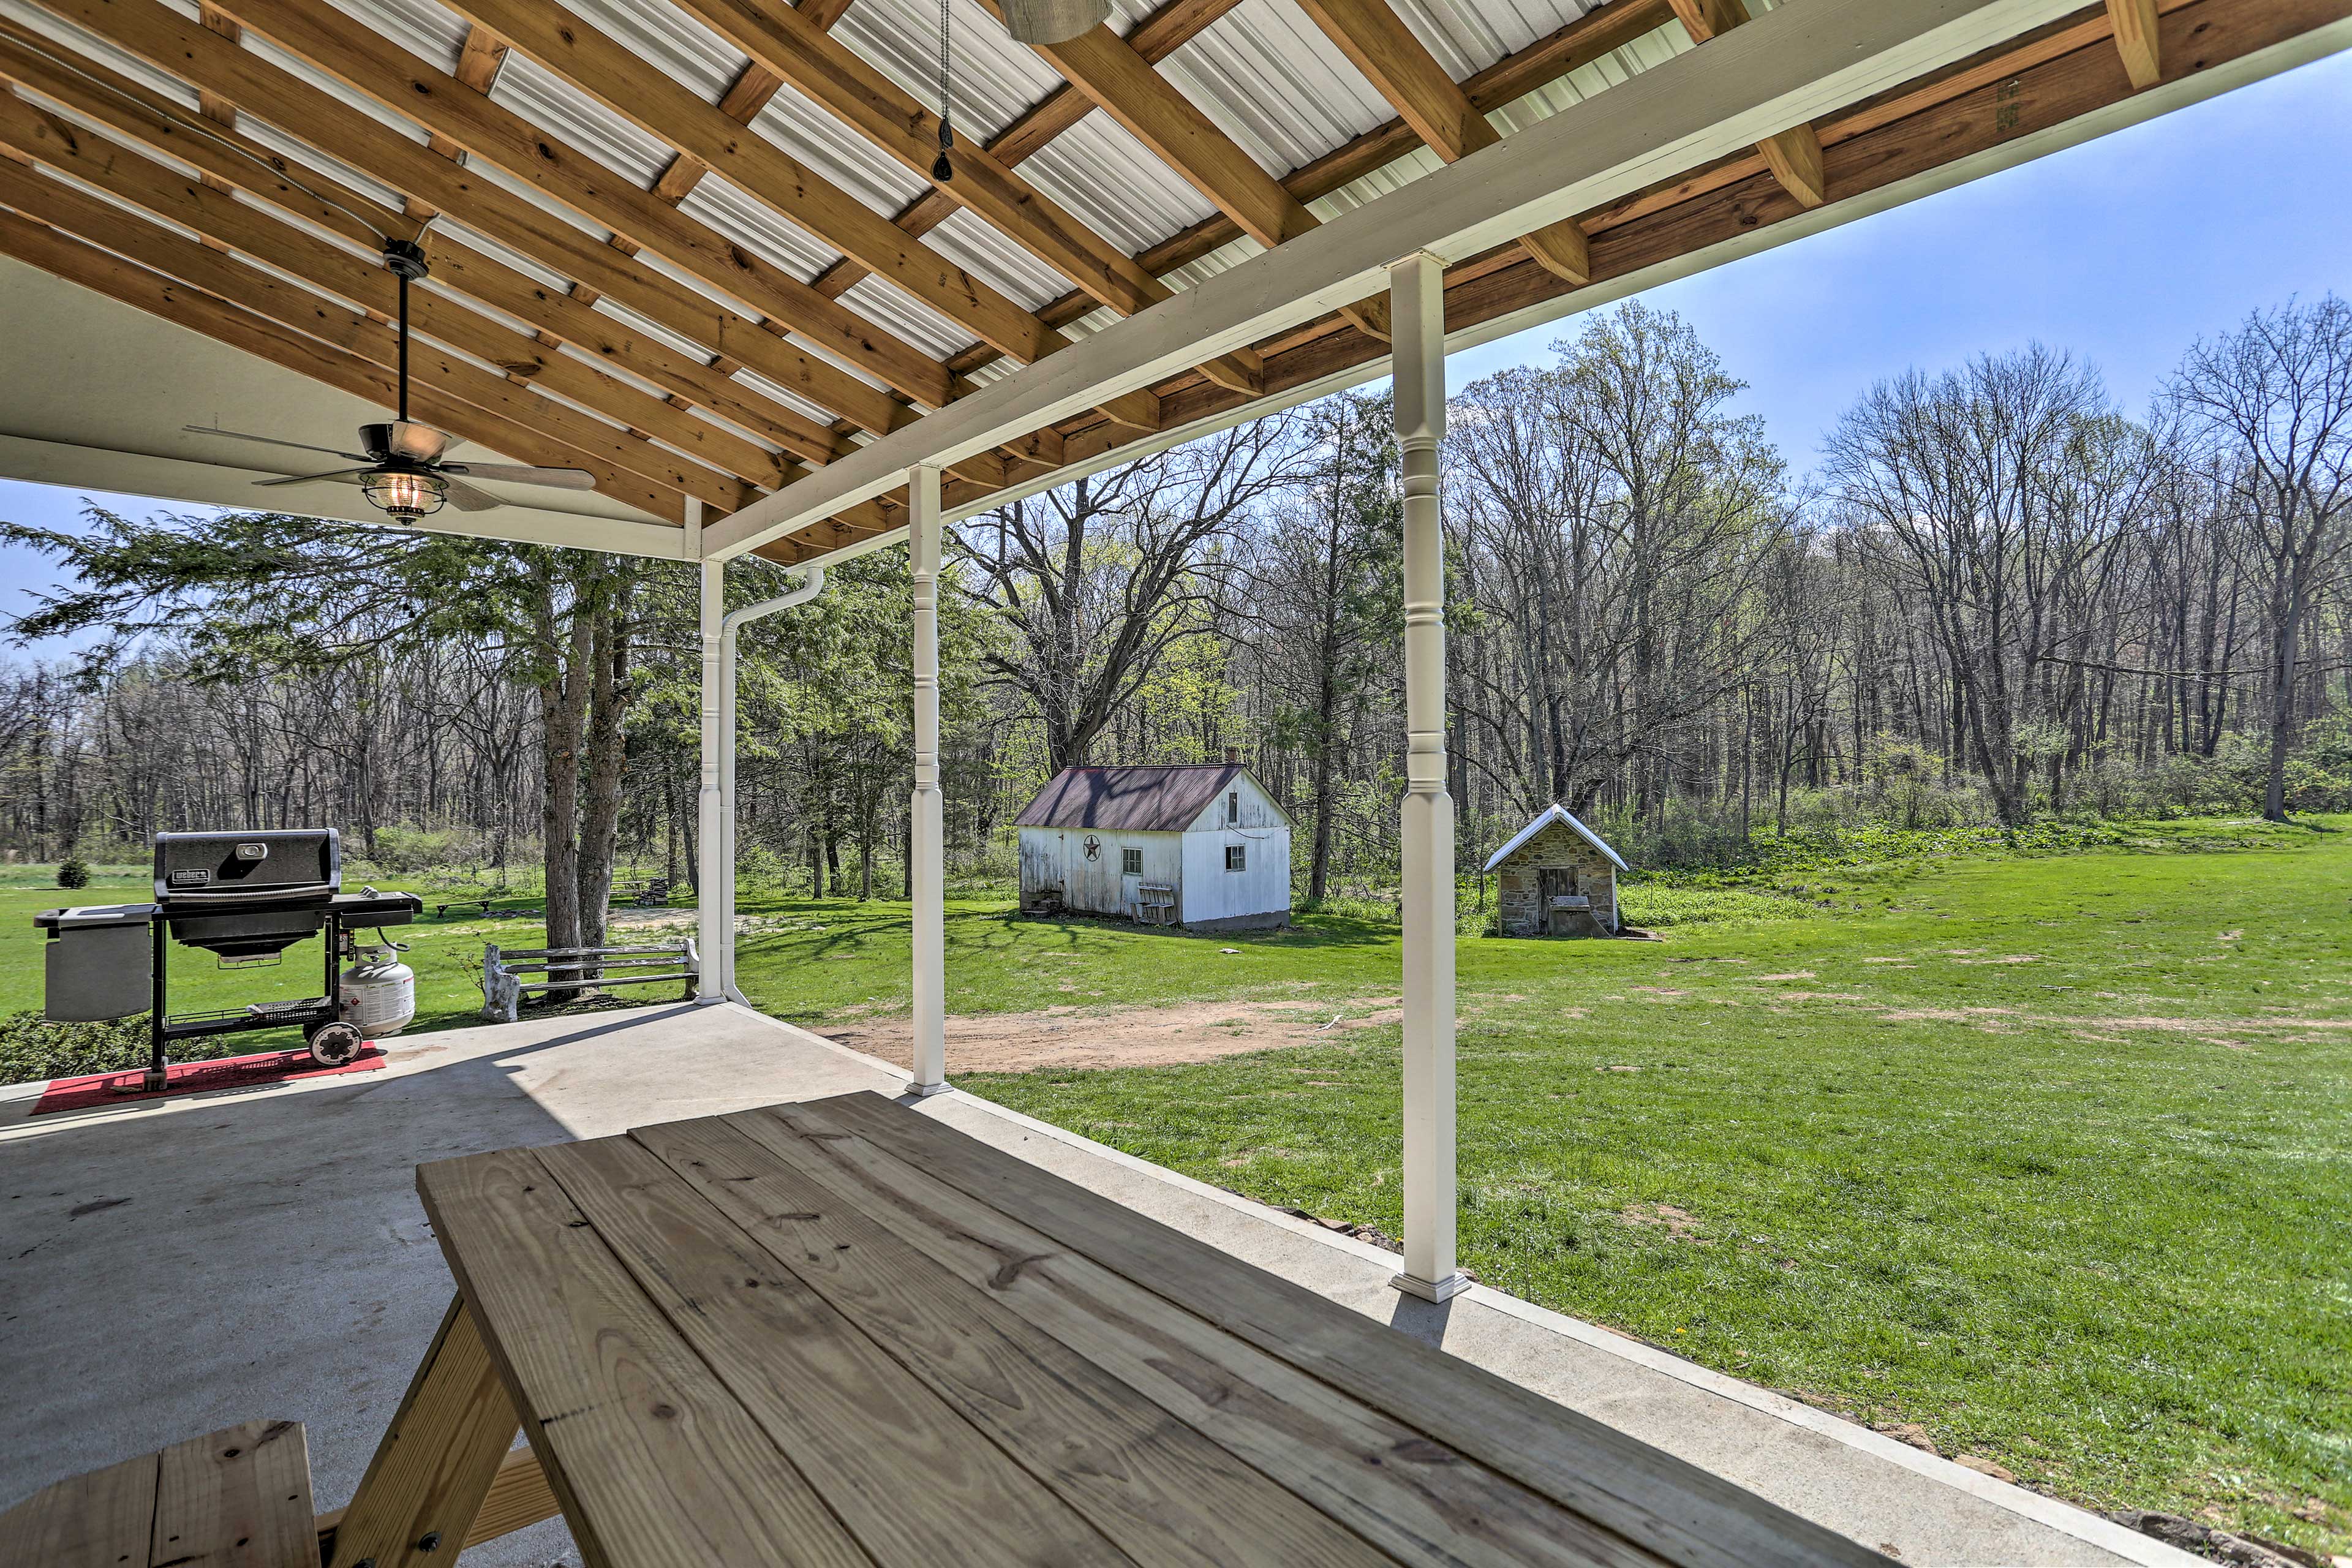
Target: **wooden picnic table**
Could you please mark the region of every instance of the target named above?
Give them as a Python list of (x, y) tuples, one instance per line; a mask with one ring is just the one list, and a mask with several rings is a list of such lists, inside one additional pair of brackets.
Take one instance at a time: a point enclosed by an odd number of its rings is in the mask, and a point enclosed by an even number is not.
[[(418, 1184), (459, 1295), (334, 1539), (333, 1564), (399, 1568), (448, 1562), (439, 1550), (549, 1511), (515, 1503), (517, 1460), (560, 1508), (590, 1565), (1291, 1564), (1883, 1564), (1889, 1561), (1710, 1474), (880, 1096), (858, 1094), (642, 1129), (626, 1135), (422, 1165)], [(508, 1454), (519, 1426), (537, 1459)]]

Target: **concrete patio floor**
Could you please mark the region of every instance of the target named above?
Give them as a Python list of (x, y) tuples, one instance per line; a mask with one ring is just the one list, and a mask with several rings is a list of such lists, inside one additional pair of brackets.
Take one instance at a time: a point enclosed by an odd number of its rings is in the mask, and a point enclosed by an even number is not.
[[(30, 1119), (31, 1091), (0, 1102), (0, 1506), (57, 1479), (252, 1416), (306, 1422), (320, 1507), (349, 1499), (453, 1288), (415, 1194), (412, 1166), (456, 1154), (620, 1132), (631, 1127), (849, 1090), (900, 1091), (904, 1072), (743, 1008), (668, 1005), (439, 1033), (397, 1043), (387, 1068), (259, 1090)], [(1394, 1257), (959, 1092), (922, 1101), (924, 1112), (1731, 1479), (1856, 1539), (1920, 1564), (2189, 1564), (2200, 1561), (2075, 1509), (1969, 1470), (1800, 1404), (1482, 1287), (1435, 1308), (1391, 1290)], [(577, 1563), (559, 1521), (469, 1552), (467, 1565)]]

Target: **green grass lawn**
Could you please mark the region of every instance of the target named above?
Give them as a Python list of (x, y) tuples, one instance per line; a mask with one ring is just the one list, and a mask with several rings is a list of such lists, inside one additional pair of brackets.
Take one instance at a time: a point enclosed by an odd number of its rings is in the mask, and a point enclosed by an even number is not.
[[(2130, 847), (2053, 857), (1836, 866), (1748, 889), (1631, 888), (1628, 913), (1674, 910), (1666, 943), (1461, 942), (1460, 1105), (1462, 1262), (1497, 1287), (2012, 1472), (2024, 1482), (2095, 1507), (2156, 1506), (2317, 1548), (2352, 1549), (2352, 959), (2346, 943), (2352, 834), (2342, 821), (2284, 831), (2241, 825), (2149, 828)], [(1394, 1028), (1192, 1067), (960, 1077), (966, 1089), (1250, 1196), (1399, 1232), (1398, 1044)], [(1281, 936), (1196, 938), (1076, 922), (1017, 921), (976, 902), (949, 911), (950, 1009), (959, 1013), (1304, 995), (1340, 1004), (1395, 992), (1394, 928), (1319, 921)], [(743, 984), (765, 1007), (811, 1024), (906, 1007), (903, 910), (801, 905), (774, 910), (781, 929), (743, 944)]]
[[(1461, 941), (1461, 1260), (1491, 1285), (2010, 1471), (2027, 1483), (2093, 1507), (2155, 1506), (2326, 1551), (2352, 1546), (2352, 821), (2281, 829), (2235, 822), (2135, 828), (2116, 847), (2044, 857), (1855, 855), (1744, 879), (1672, 878), (1627, 888), (1627, 916), (1666, 931), (1664, 943)], [(1398, 1032), (1374, 1026), (1314, 1046), (1171, 1068), (957, 1076), (966, 1089), (1255, 1198), (1399, 1232)], [(1292, 932), (1203, 938), (1091, 922), (1014, 921), (1002, 901), (956, 900), (947, 921), (952, 1014), (1297, 999), (1370, 1011), (1397, 990), (1398, 931), (1380, 921), (1309, 916)], [(811, 1026), (904, 1013), (908, 1004), (906, 905), (761, 899), (745, 891), (741, 985), (766, 1010)], [(535, 943), (536, 927), (470, 919), (411, 926), (423, 1028), (474, 1021), (481, 942)], [(0, 1012), (39, 1005), (31, 910), (66, 900), (55, 890), (0, 886)], [(309, 959), (289, 958), (289, 994), (314, 979)]]

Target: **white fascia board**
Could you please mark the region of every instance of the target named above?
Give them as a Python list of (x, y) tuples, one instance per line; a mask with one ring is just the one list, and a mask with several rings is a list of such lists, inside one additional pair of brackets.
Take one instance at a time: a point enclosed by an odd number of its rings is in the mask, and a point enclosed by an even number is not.
[(671, 526), (509, 503), (489, 512), (466, 513), (448, 508), (413, 525), (395, 524), (362, 500), (354, 487), (329, 484), (274, 489), (267, 497), (253, 488), (257, 481), (281, 477), (275, 472), (0, 434), (0, 478), (82, 491), (137, 495), (169, 503), (285, 513), (369, 526), (589, 550), (666, 560), (693, 559), (693, 548), (687, 530)]
[(705, 541), (709, 554), (730, 557), (898, 487), (916, 464), (950, 465), (1385, 288), (1390, 264), (1420, 251), (1455, 260), (1608, 202), (1975, 54), (2080, 8), (2079, 0), (1797, 0), (1383, 198), (1356, 209), (994, 383), (820, 469), (714, 525)]

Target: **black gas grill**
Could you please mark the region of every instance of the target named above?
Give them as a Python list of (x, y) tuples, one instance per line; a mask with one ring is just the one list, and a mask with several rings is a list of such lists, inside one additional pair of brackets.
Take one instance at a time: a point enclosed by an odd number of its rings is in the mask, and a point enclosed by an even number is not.
[(340, 888), (339, 837), (332, 828), (230, 834), (170, 833), (157, 835), (154, 844), (155, 908), (181, 943), (207, 950), (232, 963), (267, 959), (321, 930)]
[[(334, 829), (159, 834), (154, 842), (154, 903), (48, 910), (35, 919), (52, 937), (47, 958), (48, 1016), (56, 1020), (88, 1021), (122, 1017), (149, 1007), (152, 1061), (142, 1087), (163, 1089), (169, 1041), (246, 1030), (299, 1026), (321, 1061), (358, 1044), (357, 1032), (339, 1023), (339, 959), (348, 954), (350, 929), (404, 925), (421, 911), (421, 900), (407, 892), (341, 893), (339, 837)], [(171, 942), (212, 952), (226, 968), (269, 963), (289, 946), (323, 931), (323, 994), (313, 998), (254, 1003), (243, 1007), (175, 1016), (168, 1012), (168, 948)], [(143, 970), (136, 964), (141, 927), (145, 929), (149, 963)]]

